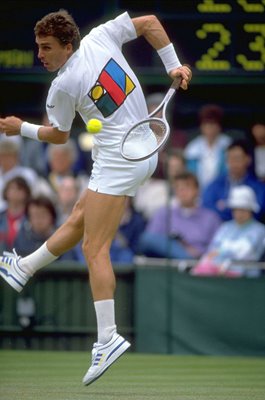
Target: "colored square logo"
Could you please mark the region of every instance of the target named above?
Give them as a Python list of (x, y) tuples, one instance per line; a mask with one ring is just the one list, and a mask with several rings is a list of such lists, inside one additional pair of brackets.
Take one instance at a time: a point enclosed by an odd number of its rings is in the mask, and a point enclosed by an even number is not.
[(119, 65), (114, 59), (110, 59), (103, 69), (94, 85), (91, 89), (88, 94), (92, 100), (104, 117), (107, 117), (114, 113), (124, 102), (129, 94), (135, 89), (135, 85), (131, 79)]

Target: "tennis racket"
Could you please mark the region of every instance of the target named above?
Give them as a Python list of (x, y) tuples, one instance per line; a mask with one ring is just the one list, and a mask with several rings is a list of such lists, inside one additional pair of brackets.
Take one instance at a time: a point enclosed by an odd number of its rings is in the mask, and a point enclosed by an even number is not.
[(126, 132), (121, 141), (120, 150), (122, 157), (129, 161), (139, 161), (144, 160), (152, 156), (164, 146), (170, 134), (170, 128), (166, 118), (166, 111), (169, 103), (173, 96), (179, 88), (182, 77), (177, 77), (172, 83), (162, 102), (159, 105), (147, 118), (140, 121), (135, 124)]

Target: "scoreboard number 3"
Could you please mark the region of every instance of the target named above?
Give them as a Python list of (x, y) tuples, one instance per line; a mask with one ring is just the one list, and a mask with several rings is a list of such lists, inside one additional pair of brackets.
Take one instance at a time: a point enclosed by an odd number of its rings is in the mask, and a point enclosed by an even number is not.
[[(210, 23), (205, 23), (196, 31), (196, 35), (199, 40), (210, 40), (211, 43), (207, 50), (202, 54), (200, 59), (195, 62), (195, 65), (198, 70), (221, 70), (225, 71), (231, 69), (231, 63), (222, 53), (226, 50), (228, 50), (233, 38), (231, 32), (224, 24), (220, 23), (208, 22)], [(241, 28), (244, 33), (249, 34), (250, 39), (246, 44), (250, 57), (252, 52), (255, 53), (255, 59), (249, 59), (246, 55), (241, 52), (234, 55), (234, 61), (241, 65), (242, 69), (246, 71), (263, 71), (265, 63), (265, 23), (242, 23)], [(199, 3), (197, 8), (200, 13), (220, 13), (232, 13), (232, 5), (227, 3), (216, 3), (212, 0), (206, 0)], [(244, 13), (265, 13), (265, 0), (254, 3), (249, 3), (245, 0), (237, 0), (237, 4), (242, 7)], [(258, 52), (259, 57), (256, 56)]]

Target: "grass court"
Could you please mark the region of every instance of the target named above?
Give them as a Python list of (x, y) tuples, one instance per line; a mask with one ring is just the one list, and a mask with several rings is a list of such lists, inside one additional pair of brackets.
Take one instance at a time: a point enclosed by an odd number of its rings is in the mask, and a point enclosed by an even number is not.
[(203, 356), (152, 355), (128, 353), (121, 358), (99, 379), (90, 386), (86, 387), (82, 385), (81, 380), (89, 365), (90, 353), (74, 352), (22, 351), (11, 351), (1, 350), (0, 355), (0, 400), (129, 400), (265, 400), (265, 358), (223, 357)]

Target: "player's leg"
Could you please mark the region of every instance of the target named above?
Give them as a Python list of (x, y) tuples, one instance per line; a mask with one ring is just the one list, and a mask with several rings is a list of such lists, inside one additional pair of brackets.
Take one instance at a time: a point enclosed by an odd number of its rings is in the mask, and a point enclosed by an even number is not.
[(96, 301), (108, 298), (113, 298), (115, 287), (115, 279), (110, 258), (110, 246), (119, 226), (120, 221), (124, 211), (126, 196), (114, 196), (100, 193), (88, 190), (86, 200), (84, 218), (85, 226), (83, 244), (83, 251), (89, 266), (90, 283), (94, 300)]
[(70, 215), (67, 219), (64, 224), (59, 227), (56, 231), (47, 241), (47, 247), (51, 253), (58, 257), (74, 247), (74, 246), (78, 244), (83, 237), (84, 229), (84, 208), (87, 189), (82, 195), (80, 199), (76, 202)]
[(113, 362), (125, 352), (130, 345), (125, 339), (116, 332), (114, 304), (115, 278), (110, 258), (110, 248), (111, 244), (119, 225), (121, 217), (124, 211), (125, 201), (125, 196), (114, 196), (95, 192), (88, 190), (85, 208), (85, 214), (84, 218), (85, 222), (83, 249), (89, 268), (90, 283), (93, 296), (97, 319), (98, 333), (98, 341), (94, 346), (92, 353), (92, 364), (83, 379), (83, 383), (86, 385), (90, 384), (100, 377)]
[(84, 209), (85, 195), (84, 193), (76, 204), (71, 214), (65, 223), (59, 228), (53, 234), (41, 247), (31, 254), (22, 258), (15, 253), (5, 253), (0, 259), (0, 275), (16, 290), (20, 292), (29, 279), (36, 271), (54, 261), (62, 254), (76, 245), (83, 238), (84, 224)]

